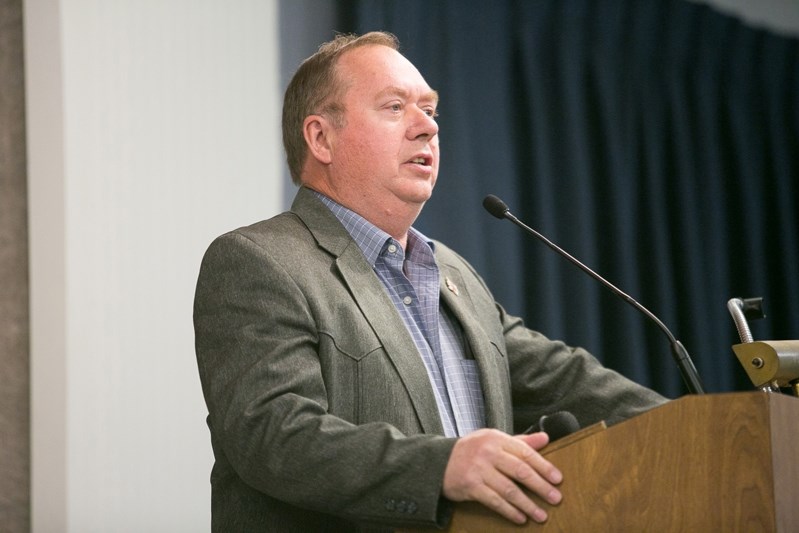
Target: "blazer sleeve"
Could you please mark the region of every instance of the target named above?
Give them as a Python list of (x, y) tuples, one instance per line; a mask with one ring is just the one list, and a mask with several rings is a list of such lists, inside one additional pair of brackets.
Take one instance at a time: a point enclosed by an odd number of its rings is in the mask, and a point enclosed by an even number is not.
[(519, 432), (533, 424), (543, 415), (562, 410), (573, 412), (582, 428), (602, 420), (611, 425), (642, 413), (669, 401), (661, 395), (604, 366), (590, 353), (582, 348), (569, 346), (562, 341), (552, 340), (540, 333), (526, 328), (521, 319), (510, 315), (500, 308), (511, 370), (514, 408), (514, 430)]
[(214, 476), (236, 476), (254, 489), (289, 504), (358, 521), (403, 525), (440, 525), (449, 510), (440, 493), (443, 474), (455, 440), (433, 435), (406, 435), (388, 423), (355, 424), (328, 412), (329, 393), (319, 362), (319, 336), (306, 292), (296, 281), (296, 269), (276, 258), (274, 252), (237, 231), (214, 240), (203, 259), (196, 291), (194, 312), (196, 351), (216, 461)]

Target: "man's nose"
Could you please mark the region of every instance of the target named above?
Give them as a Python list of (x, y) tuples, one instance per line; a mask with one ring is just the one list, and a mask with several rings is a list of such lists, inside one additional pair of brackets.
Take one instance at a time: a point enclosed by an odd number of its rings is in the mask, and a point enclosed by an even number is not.
[(414, 110), (412, 114), (412, 122), (409, 127), (408, 132), (410, 138), (413, 139), (423, 136), (432, 137), (438, 133), (439, 127), (434, 117), (425, 109), (414, 107)]

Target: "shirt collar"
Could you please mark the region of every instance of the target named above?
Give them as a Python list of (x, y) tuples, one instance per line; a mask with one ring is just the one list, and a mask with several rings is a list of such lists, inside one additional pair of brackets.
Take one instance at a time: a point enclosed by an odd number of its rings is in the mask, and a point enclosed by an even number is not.
[[(341, 205), (320, 192), (311, 190), (331, 211), (342, 224), (364, 254), (370, 265), (374, 266), (383, 248), (393, 243), (399, 247), (399, 243), (388, 234), (355, 212)], [(423, 264), (428, 263), (435, 264), (433, 253), (435, 249), (434, 242), (411, 226), (408, 233), (406, 259)]]

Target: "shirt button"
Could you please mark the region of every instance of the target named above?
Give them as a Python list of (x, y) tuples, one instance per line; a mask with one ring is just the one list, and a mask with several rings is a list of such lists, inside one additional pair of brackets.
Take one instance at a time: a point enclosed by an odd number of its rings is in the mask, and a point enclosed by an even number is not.
[(410, 305), (412, 302), (413, 301), (411, 297), (409, 296), (407, 296), (403, 298), (403, 301), (405, 305)]
[(393, 254), (396, 253), (397, 249), (397, 246), (393, 244), (390, 244), (388, 247), (388, 251)]

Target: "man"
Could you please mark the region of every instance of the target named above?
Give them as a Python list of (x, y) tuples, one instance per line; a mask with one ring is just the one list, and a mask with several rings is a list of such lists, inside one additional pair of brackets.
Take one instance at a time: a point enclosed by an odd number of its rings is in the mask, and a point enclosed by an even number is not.
[(376, 525), (384, 527), (443, 525), (454, 501), (477, 500), (513, 522), (545, 521), (548, 515), (519, 489), (524, 486), (552, 505), (559, 505), (561, 473), (538, 453), (548, 440), (544, 433), (511, 436), (544, 414), (569, 409), (584, 426), (603, 419), (610, 423), (635, 415), (666, 400), (601, 366), (591, 355), (534, 333), (496, 304), (482, 280), (463, 259), (439, 242), (430, 241), (410, 227), (434, 189), (439, 165), (438, 125), (435, 120), (438, 95), (399, 50), (395, 37), (384, 32), (338, 37), (302, 64), (285, 93), (283, 125), (284, 143), (293, 180), (301, 186), (290, 212), (219, 237), (208, 249), (201, 268), (195, 302), (196, 349), (216, 461), (212, 475), (212, 522), (217, 531), (341, 531)]

